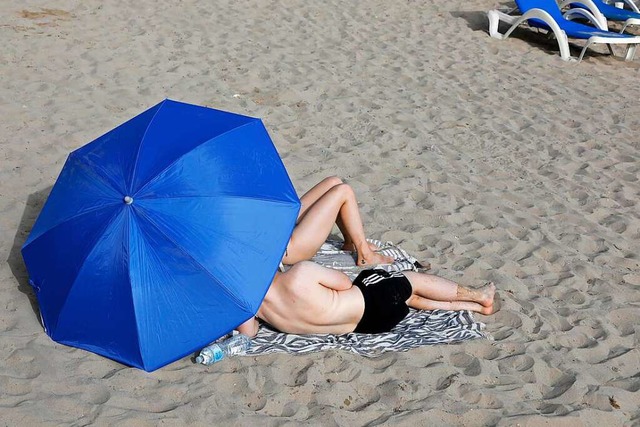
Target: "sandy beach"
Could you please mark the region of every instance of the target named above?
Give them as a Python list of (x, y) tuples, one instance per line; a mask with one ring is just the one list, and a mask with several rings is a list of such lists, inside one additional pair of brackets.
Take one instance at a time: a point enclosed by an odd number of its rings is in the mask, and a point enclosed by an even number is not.
[[(142, 426), (171, 425), (287, 425), (358, 426), (363, 425), (640, 426), (640, 106), (637, 93), (640, 57), (628, 63), (608, 55), (604, 45), (590, 50), (580, 65), (562, 62), (555, 43), (523, 29), (504, 42), (488, 37), (486, 11), (509, 3), (492, 0), (448, 1), (241, 1), (233, 2), (165, 1), (110, 2), (67, 0), (8, 0), (0, 3), (0, 240), (0, 360), (0, 424), (9, 426), (88, 425)], [(262, 118), (300, 194), (326, 175), (340, 175), (356, 189), (369, 237), (396, 242), (419, 259), (428, 261), (435, 273), (473, 287), (489, 280), (496, 282), (501, 310), (493, 316), (478, 316), (494, 339), (426, 347), (369, 359), (337, 350), (298, 356), (284, 354), (234, 358), (206, 368), (185, 358), (149, 374), (88, 352), (54, 343), (42, 330), (20, 250), (69, 153), (166, 98)]]

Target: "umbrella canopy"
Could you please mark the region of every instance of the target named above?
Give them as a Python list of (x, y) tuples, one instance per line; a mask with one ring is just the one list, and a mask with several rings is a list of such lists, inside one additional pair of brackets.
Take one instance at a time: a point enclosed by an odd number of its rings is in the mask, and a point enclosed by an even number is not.
[(224, 335), (256, 313), (284, 253), (301, 205), (280, 158), (261, 120), (208, 108), (166, 100), (70, 154), (22, 250), (47, 334), (57, 342), (94, 352), (149, 372), (180, 358)]

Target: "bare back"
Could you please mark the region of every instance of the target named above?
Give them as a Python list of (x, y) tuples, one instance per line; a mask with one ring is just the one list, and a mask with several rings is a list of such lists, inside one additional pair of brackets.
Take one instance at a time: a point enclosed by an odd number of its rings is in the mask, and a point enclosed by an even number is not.
[(364, 310), (364, 300), (361, 292), (357, 287), (353, 287), (348, 277), (341, 272), (323, 267), (311, 262), (300, 262), (284, 273), (277, 273), (271, 286), (268, 291), (258, 312), (258, 316), (265, 321), (283, 332), (300, 334), (323, 333), (343, 334), (353, 331), (362, 317)]

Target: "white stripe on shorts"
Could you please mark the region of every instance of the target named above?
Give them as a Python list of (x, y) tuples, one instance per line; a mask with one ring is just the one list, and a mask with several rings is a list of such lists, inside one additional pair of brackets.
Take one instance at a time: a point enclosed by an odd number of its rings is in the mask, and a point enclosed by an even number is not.
[(368, 286), (377, 283), (386, 279), (395, 278), (405, 277), (403, 273), (397, 272), (389, 272), (389, 276), (384, 276), (380, 274), (376, 273), (374, 273), (369, 276), (362, 281), (362, 283), (366, 286)]

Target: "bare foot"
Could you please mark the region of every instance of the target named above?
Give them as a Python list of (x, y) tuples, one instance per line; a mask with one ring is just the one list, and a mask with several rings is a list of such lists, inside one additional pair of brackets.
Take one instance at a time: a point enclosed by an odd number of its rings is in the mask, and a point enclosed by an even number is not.
[(478, 312), (484, 315), (491, 315), (498, 311), (496, 308), (494, 311), (494, 305), (492, 304), (488, 306), (483, 306)]
[(390, 256), (383, 255), (379, 253), (375, 252), (371, 252), (366, 256), (358, 257), (358, 266), (365, 266), (383, 264), (390, 264), (394, 262), (394, 258)]
[(491, 315), (497, 313), (501, 308), (501, 302), (500, 298), (496, 295), (493, 304), (481, 308), (480, 313), (486, 315)]
[(489, 282), (482, 287), (474, 290), (480, 295), (476, 301), (486, 308), (492, 308), (494, 301), (494, 299), (496, 288), (495, 284), (493, 282)]

